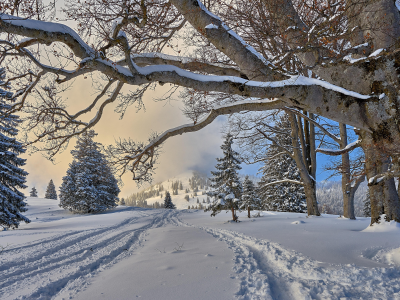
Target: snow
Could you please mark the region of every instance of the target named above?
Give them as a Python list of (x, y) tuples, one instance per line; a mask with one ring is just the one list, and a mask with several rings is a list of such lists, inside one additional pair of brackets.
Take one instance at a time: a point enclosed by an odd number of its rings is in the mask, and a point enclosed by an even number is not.
[(338, 152), (345, 151), (361, 143), (361, 140), (357, 139), (357, 140), (348, 144), (345, 148), (336, 150), (335, 149), (319, 148), (318, 148), (319, 150), (333, 153)]
[(370, 55), (369, 57), (373, 57), (379, 55), (382, 51), (386, 50), (382, 48), (379, 49), (378, 49), (371, 54)]
[(340, 219), (333, 215), (309, 218), (304, 214), (272, 212), (261, 212), (260, 217), (248, 219), (245, 212), (239, 214), (240, 223), (228, 222), (231, 213), (223, 213), (211, 218), (208, 212), (193, 210), (179, 210), (149, 209), (121, 206), (104, 213), (93, 215), (73, 214), (58, 207), (58, 201), (38, 198), (27, 198), (29, 211), (25, 214), (33, 221), (29, 224), (21, 224), (20, 229), (0, 232), (0, 245), (6, 247), (0, 255), (0, 292), (2, 300), (15, 299), (128, 299), (136, 298), (151, 299), (351, 299), (398, 299), (400, 295), (400, 245), (398, 224), (376, 225), (390, 230), (376, 231), (364, 230), (370, 223), (370, 218)]
[(84, 48), (87, 54), (91, 56), (94, 55), (94, 50), (82, 40), (76, 32), (68, 26), (51, 22), (47, 22), (43, 21), (28, 19), (23, 18), (6, 14), (0, 14), (0, 19), (5, 22), (12, 24), (16, 26), (24, 26), (22, 27), (33, 29), (56, 33), (67, 34), (71, 36), (75, 40)]
[[(398, 223), (394, 221), (386, 222), (382, 221), (378, 224), (376, 223), (372, 226), (370, 226), (365, 229), (364, 228), (364, 232), (394, 232), (398, 234), (400, 234), (400, 223)], [(384, 220), (385, 216), (386, 215), (382, 215), (380, 220)]]
[(219, 27), (217, 25), (213, 24), (209, 24), (204, 28), (207, 29), (218, 29)]

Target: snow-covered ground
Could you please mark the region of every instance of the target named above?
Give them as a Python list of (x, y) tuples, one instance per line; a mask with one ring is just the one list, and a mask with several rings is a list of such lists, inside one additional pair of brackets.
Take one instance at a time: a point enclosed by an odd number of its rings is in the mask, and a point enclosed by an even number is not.
[(400, 299), (400, 227), (396, 224), (369, 229), (369, 218), (359, 218), (354, 221), (331, 215), (307, 218), (305, 214), (262, 212), (261, 217), (248, 219), (244, 213), (240, 214), (240, 223), (228, 222), (230, 215), (223, 212), (213, 219), (204, 211), (188, 210), (147, 209), (121, 206), (106, 213), (94, 215), (76, 215), (58, 208), (58, 201), (28, 197), (29, 211), (25, 214), (33, 221), (29, 224), (22, 224), (19, 229), (0, 232), (0, 246), (6, 247), (0, 255), (0, 296), (1, 300), (14, 299), (181, 299)]

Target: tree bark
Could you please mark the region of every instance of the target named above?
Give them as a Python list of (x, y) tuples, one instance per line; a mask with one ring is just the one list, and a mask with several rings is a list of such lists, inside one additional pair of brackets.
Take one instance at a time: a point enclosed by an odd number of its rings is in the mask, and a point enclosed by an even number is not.
[(250, 213), (250, 207), (248, 207), (248, 218), (251, 218)]
[(231, 207), (232, 215), (232, 220), (236, 222), (237, 222), (237, 217), (235, 213), (235, 210), (233, 205), (233, 203)]
[[(349, 153), (347, 152), (341, 155), (342, 159), (342, 165), (341, 169), (342, 177), (342, 183), (343, 205), (343, 213), (344, 217), (351, 219), (355, 219), (354, 208), (354, 193), (351, 186), (350, 166), (350, 162)], [(346, 124), (339, 123), (340, 131), (341, 142), (340, 146), (341, 150), (347, 146), (347, 133)]]
[(304, 189), (306, 197), (307, 207), (307, 211), (308, 215), (313, 215), (320, 216), (317, 203), (316, 194), (316, 184), (315, 179), (311, 177), (304, 161), (300, 150), (299, 139), (299, 129), (296, 117), (293, 112), (287, 112), (291, 123), (291, 134), (293, 150), (293, 157), (298, 167), (301, 179), (304, 185)]

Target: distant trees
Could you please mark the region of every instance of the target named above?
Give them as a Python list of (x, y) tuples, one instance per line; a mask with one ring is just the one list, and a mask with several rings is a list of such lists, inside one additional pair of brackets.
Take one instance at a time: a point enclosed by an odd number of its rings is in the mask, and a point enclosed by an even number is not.
[(174, 204), (173, 205), (172, 200), (169, 192), (167, 190), (166, 193), (164, 200), (164, 208), (169, 209), (174, 209), (176, 208)]
[(30, 197), (38, 197), (37, 191), (35, 187), (33, 187), (30, 192)]
[(57, 195), (54, 183), (53, 183), (52, 179), (51, 179), (46, 189), (45, 196), (46, 199), (50, 199), (57, 200)]
[(242, 188), (237, 172), (241, 169), (240, 164), (239, 154), (232, 149), (233, 137), (229, 134), (227, 134), (224, 142), (221, 148), (223, 151), (223, 158), (217, 158), (218, 163), (215, 167), (217, 171), (211, 171), (213, 178), (211, 178), (211, 191), (206, 194), (215, 198), (206, 211), (212, 211), (211, 216), (214, 216), (222, 210), (231, 210), (233, 221), (237, 221), (238, 218), (235, 212), (238, 207), (238, 202), (241, 196)]
[(119, 202), (119, 205), (125, 205), (125, 199), (123, 198), (121, 198)]
[(252, 210), (259, 209), (261, 205), (261, 201), (257, 194), (256, 189), (252, 180), (249, 179), (249, 176), (246, 176), (244, 181), (243, 184), (243, 190), (240, 203), (240, 209), (246, 209), (248, 213), (248, 218), (250, 218), (250, 211)]
[(63, 181), (60, 190), (60, 206), (71, 211), (83, 213), (94, 213), (103, 211), (115, 207), (118, 200), (118, 195), (120, 191), (118, 187), (117, 181), (108, 165), (107, 161), (101, 151), (101, 144), (93, 141), (93, 139), (96, 135), (94, 131), (90, 130), (81, 135), (78, 139), (74, 150), (70, 151), (74, 159), (69, 165), (69, 169), (67, 171), (67, 175), (63, 177)]
[(0, 157), (0, 225), (4, 228), (18, 228), (20, 221), (27, 223), (31, 221), (20, 213), (27, 211), (26, 204), (24, 201), (25, 195), (18, 190), (26, 188), (25, 184), (28, 173), (21, 168), (25, 165), (26, 160), (18, 156), (26, 151), (20, 142), (15, 139), (18, 133), (17, 125), (21, 122), (18, 116), (10, 113), (11, 105), (7, 103), (5, 98), (10, 98), (12, 93), (4, 91), (1, 87), (7, 87), (4, 81), (5, 72), (3, 68), (0, 68)]

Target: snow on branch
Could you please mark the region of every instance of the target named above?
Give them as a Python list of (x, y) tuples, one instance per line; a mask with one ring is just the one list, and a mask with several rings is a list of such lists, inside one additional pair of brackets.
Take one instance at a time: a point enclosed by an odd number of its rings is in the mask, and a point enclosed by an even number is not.
[[(281, 80), (288, 77), (276, 71), (274, 66), (265, 58), (231, 29), (217, 16), (209, 11), (200, 0), (171, 0), (171, 3), (183, 14), (185, 18), (198, 32), (204, 36), (220, 51), (226, 55), (239, 66), (240, 70), (248, 70), (246, 73), (249, 78), (255, 78), (259, 80)], [(216, 26), (209, 26), (213, 24)]]
[(368, 180), (368, 186), (371, 186), (384, 183), (387, 180), (396, 177), (400, 177), (400, 173), (398, 172), (388, 171), (390, 172), (385, 172), (372, 177)]
[(263, 187), (264, 187), (277, 184), (286, 183), (291, 183), (295, 184), (304, 185), (302, 182), (295, 180), (287, 179), (283, 179), (285, 180), (280, 180), (264, 184), (263, 183)]
[(337, 150), (328, 149), (320, 148), (316, 149), (316, 152), (322, 153), (328, 155), (335, 156), (344, 154), (349, 152), (355, 149), (356, 148), (361, 146), (361, 140), (357, 140), (347, 145), (345, 148)]
[[(76, 56), (81, 58), (93, 56), (95, 55), (95, 51), (81, 39), (79, 35), (72, 29), (66, 25), (36, 20), (21, 18), (16, 16), (5, 14), (0, 14), (0, 32), (12, 33), (36, 40), (33, 42), (38, 42), (50, 45), (52, 43), (57, 41), (65, 44), (69, 46)], [(30, 40), (26, 40), (27, 44), (31, 43)]]

